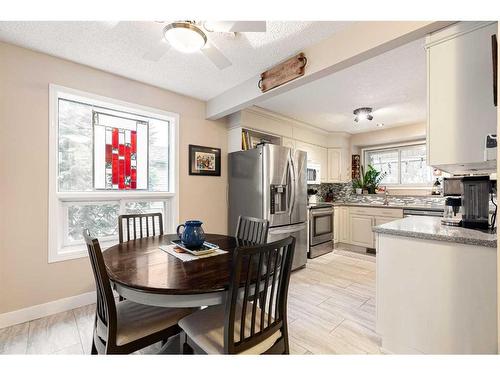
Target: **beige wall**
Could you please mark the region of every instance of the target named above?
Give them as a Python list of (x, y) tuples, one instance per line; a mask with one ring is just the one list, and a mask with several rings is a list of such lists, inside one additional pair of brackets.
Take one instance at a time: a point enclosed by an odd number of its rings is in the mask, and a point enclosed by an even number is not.
[(425, 139), (426, 135), (426, 123), (418, 123), (416, 124), (406, 125), (362, 133), (352, 135), (350, 139), (351, 147), (353, 154), (359, 154), (362, 148), (364, 147), (409, 141), (421, 139)]
[[(0, 168), (2, 179), (0, 186), (0, 286), (0, 313), (6, 312), (90, 291), (94, 288), (89, 264), (87, 258), (47, 264), (48, 170), (48, 84), (53, 83), (117, 99), (178, 113), (180, 117), (180, 220), (199, 218), (204, 221), (205, 230), (209, 232), (227, 233), (227, 213), (226, 190), (227, 181), (226, 162), (227, 129), (224, 121), (205, 121), (205, 103), (201, 101), (71, 62), (7, 44), (0, 43)], [(188, 144), (197, 144), (222, 148), (222, 177), (188, 176)]]

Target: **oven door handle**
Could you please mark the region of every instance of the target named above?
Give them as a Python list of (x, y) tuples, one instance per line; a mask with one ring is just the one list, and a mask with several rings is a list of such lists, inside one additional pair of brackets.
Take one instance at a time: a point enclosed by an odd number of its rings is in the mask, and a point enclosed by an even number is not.
[(311, 210), (311, 216), (320, 216), (333, 215), (334, 213), (334, 211), (332, 210), (326, 210), (320, 211), (322, 210), (313, 209), (315, 210)]

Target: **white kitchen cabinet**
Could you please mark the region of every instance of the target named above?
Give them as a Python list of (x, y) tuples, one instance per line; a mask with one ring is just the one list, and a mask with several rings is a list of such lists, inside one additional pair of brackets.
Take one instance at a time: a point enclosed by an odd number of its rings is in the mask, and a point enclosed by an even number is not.
[(374, 248), (374, 237), (372, 229), (374, 222), (374, 218), (370, 216), (363, 216), (351, 213), (349, 216), (350, 238), (350, 243), (354, 245), (370, 248)]
[(374, 221), (375, 219), (374, 226), (377, 226), (391, 222), (395, 220), (397, 220), (397, 218), (383, 217), (376, 217), (375, 216)]
[(328, 182), (328, 152), (326, 148), (318, 146), (317, 151), (318, 161), (320, 165), (320, 178), (321, 182)]
[(328, 157), (327, 148), (296, 140), (295, 145), (296, 149), (301, 150), (307, 152), (307, 158), (308, 162), (314, 163), (319, 165), (320, 169), (320, 178), (321, 182), (327, 182), (328, 178), (327, 172), (328, 168)]
[(284, 146), (288, 147), (292, 149), (295, 149), (296, 147), (296, 141), (293, 139), (285, 137), (282, 137), (282, 146)]
[(338, 243), (339, 242), (339, 238), (340, 220), (340, 207), (334, 207), (334, 229), (333, 233), (334, 237), (334, 243)]
[(486, 136), (491, 133), (496, 134), (497, 122), (497, 109), (494, 104), (493, 93), (493, 81), (492, 36), (497, 34), (497, 23), (487, 22), (462, 22), (430, 35), (426, 39), (428, 83), (428, 120), (427, 129), (428, 163), (444, 171), (454, 173), (465, 171), (495, 169), (496, 162), (486, 162), (484, 153)]
[(313, 148), (311, 144), (304, 142), (303, 142), (296, 140), (295, 142), (295, 146), (297, 150), (299, 150), (303, 151), (307, 153), (307, 160), (310, 161), (316, 161), (314, 160), (315, 156), (315, 153)]
[(348, 150), (340, 148), (328, 148), (328, 173), (326, 182), (335, 183), (341, 183), (350, 181), (350, 174), (349, 155)]
[(375, 248), (375, 237), (372, 231), (373, 226), (381, 225), (403, 217), (403, 210), (400, 208), (384, 208), (355, 206), (337, 206), (334, 210), (334, 242), (340, 242), (370, 248)]
[(350, 235), (349, 231), (350, 227), (349, 222), (349, 207), (339, 207), (339, 242), (345, 243), (349, 243), (350, 241)]
[(328, 175), (327, 173), (328, 182), (342, 182), (342, 153), (341, 149), (334, 149), (330, 148), (327, 152), (328, 156)]

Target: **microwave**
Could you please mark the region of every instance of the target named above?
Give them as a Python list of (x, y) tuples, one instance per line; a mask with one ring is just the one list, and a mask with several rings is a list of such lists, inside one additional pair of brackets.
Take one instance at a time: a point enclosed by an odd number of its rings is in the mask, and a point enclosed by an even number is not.
[(319, 184), (321, 183), (320, 174), (320, 168), (319, 164), (313, 163), (308, 163), (307, 168), (307, 184)]

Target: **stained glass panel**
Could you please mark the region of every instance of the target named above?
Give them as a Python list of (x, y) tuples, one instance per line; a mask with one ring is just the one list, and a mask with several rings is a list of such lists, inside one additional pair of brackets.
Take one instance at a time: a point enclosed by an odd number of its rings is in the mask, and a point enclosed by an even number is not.
[[(147, 189), (147, 171), (148, 149), (147, 145), (148, 129), (148, 123), (141, 121), (133, 121), (129, 119), (123, 119), (94, 112), (94, 185), (95, 189), (116, 190)], [(137, 172), (138, 167), (145, 170)]]

